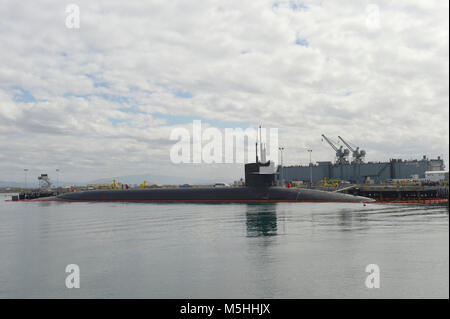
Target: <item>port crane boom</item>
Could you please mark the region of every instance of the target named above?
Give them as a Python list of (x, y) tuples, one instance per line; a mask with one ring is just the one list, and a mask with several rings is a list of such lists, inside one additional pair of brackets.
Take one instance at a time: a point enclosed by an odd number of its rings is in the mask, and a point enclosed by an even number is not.
[(337, 137), (347, 146), (349, 150), (353, 152), (355, 151), (344, 139), (340, 136)]
[(322, 136), (329, 145), (333, 148), (336, 153), (336, 164), (348, 164), (348, 161), (346, 157), (349, 155), (349, 150), (347, 149), (343, 149), (343, 146), (340, 146), (340, 148), (337, 148), (323, 133)]
[(323, 133), (322, 136), (333, 149), (337, 152), (338, 152), (338, 149)]
[(348, 148), (352, 153), (354, 163), (363, 163), (366, 152), (367, 151), (363, 150), (360, 151), (359, 147), (355, 147), (357, 148), (355, 149), (348, 144), (341, 136), (338, 136), (338, 137)]

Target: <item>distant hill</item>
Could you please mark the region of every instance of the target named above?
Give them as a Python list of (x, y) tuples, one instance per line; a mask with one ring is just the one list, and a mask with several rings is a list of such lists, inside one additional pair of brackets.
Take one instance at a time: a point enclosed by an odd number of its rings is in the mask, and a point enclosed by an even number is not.
[(143, 174), (141, 175), (135, 175), (119, 176), (94, 180), (87, 183), (88, 184), (92, 184), (109, 183), (115, 180), (127, 184), (142, 184), (145, 180), (149, 184), (174, 185), (185, 184), (191, 184), (204, 185), (213, 184), (219, 182), (231, 183), (233, 180), (217, 180), (213, 179), (197, 178), (177, 176), (168, 176), (149, 174)]
[[(76, 182), (60, 181), (59, 186), (65, 186), (69, 185), (73, 186), (91, 184), (111, 183), (114, 179), (122, 183), (131, 185), (135, 184), (139, 185), (145, 181), (149, 184), (172, 185), (189, 184), (206, 185), (210, 185), (218, 182), (231, 183), (234, 181), (230, 179), (201, 178), (177, 176), (172, 176), (149, 174), (144, 174), (140, 175), (134, 175), (118, 176), (98, 179), (85, 182)], [(14, 187), (25, 187), (25, 182), (0, 181), (0, 188)], [(37, 179), (32, 181), (28, 181), (27, 186), (30, 187), (37, 187), (38, 185)], [(51, 183), (56, 183), (53, 179)]]
[[(0, 188), (4, 188), (13, 187), (11, 188), (25, 187), (25, 183), (23, 182), (2, 181), (1, 181), (0, 182)], [(85, 183), (60, 181), (59, 184), (61, 186), (72, 185), (70, 186), (85, 185), (83, 184)], [(28, 181), (27, 186), (32, 188), (34, 187), (38, 187), (38, 181), (34, 180), (32, 181)], [(55, 184), (56, 182), (52, 180), (53, 185), (56, 186)]]
[(13, 182), (9, 181), (0, 181), (0, 187), (4, 188), (9, 187), (14, 187), (12, 188), (19, 187), (24, 187), (24, 183)]

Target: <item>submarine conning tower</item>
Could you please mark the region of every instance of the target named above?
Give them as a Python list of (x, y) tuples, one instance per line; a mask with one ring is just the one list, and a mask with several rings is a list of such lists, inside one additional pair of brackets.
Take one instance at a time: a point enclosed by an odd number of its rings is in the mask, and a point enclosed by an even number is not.
[(277, 180), (277, 174), (275, 171), (274, 163), (269, 161), (265, 163), (255, 162), (257, 163), (249, 163), (245, 165), (245, 186), (254, 187), (265, 187), (276, 186)]
[(270, 161), (266, 161), (266, 145), (262, 142), (261, 131), (261, 126), (259, 126), (259, 139), (261, 140), (260, 147), (261, 161), (259, 161), (258, 154), (258, 137), (255, 144), (256, 154), (256, 159), (255, 163), (249, 163), (245, 165), (245, 186), (250, 187), (268, 187), (277, 185), (277, 174), (274, 163)]

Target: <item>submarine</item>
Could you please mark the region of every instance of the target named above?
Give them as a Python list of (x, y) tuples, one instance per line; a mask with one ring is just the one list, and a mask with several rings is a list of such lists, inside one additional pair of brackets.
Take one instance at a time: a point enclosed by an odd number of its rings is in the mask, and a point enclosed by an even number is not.
[(264, 162), (259, 162), (257, 153), (255, 163), (251, 163), (245, 164), (245, 186), (239, 187), (226, 187), (214, 188), (210, 187), (190, 188), (165, 188), (143, 189), (111, 190), (98, 190), (74, 192), (61, 194), (48, 200), (65, 201), (109, 201), (132, 202), (200, 202), (219, 203), (234, 202), (253, 203), (276, 202), (355, 202), (362, 203), (375, 201), (366, 197), (357, 196), (311, 189), (291, 188), (277, 186), (277, 174), (275, 168), (274, 163), (270, 161)]

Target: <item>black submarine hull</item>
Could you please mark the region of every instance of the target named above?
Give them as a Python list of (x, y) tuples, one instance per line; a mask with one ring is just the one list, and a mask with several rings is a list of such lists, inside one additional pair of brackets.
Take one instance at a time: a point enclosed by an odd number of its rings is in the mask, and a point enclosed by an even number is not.
[(210, 188), (162, 188), (142, 189), (120, 190), (97, 190), (66, 193), (55, 197), (54, 200), (65, 201), (112, 201), (135, 202), (360, 202), (369, 202), (374, 201), (369, 198), (338, 193), (309, 189), (274, 187), (232, 187)]

